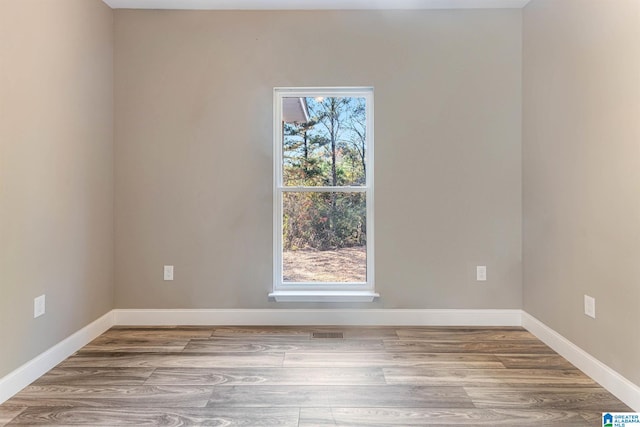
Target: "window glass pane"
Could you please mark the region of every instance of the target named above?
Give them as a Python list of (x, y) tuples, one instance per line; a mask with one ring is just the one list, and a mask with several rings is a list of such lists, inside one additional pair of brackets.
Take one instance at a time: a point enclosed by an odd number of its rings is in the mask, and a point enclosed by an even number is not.
[(284, 192), (283, 197), (283, 282), (366, 282), (366, 193), (302, 192)]
[(366, 167), (366, 99), (361, 97), (285, 97), (282, 102), (283, 150), (283, 186), (358, 186), (365, 185)]

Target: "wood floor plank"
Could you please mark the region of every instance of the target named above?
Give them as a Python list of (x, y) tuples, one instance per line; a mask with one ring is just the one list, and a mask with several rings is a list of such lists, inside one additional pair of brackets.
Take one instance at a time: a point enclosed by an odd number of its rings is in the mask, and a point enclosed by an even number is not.
[(26, 406), (14, 406), (7, 404), (0, 406), (0, 427), (2, 427), (6, 425), (10, 422), (27, 408)]
[(199, 331), (207, 331), (211, 332), (217, 327), (214, 325), (116, 325), (109, 328), (109, 331), (127, 330), (130, 331), (152, 331), (150, 332), (171, 330), (176, 331), (184, 330)]
[(478, 409), (470, 408), (389, 408), (301, 408), (299, 427), (352, 426), (366, 426), (370, 427), (387, 426), (506, 426), (556, 427), (560, 426), (573, 427), (585, 427), (590, 425), (576, 411)]
[(311, 333), (309, 329), (288, 326), (280, 327), (268, 327), (252, 326), (248, 327), (234, 326), (230, 326), (226, 327), (216, 327), (211, 336), (212, 337), (228, 337), (241, 339), (254, 338), (262, 339), (275, 338), (279, 338), (284, 337), (286, 338), (311, 339)]
[(253, 326), (251, 327), (217, 327), (211, 337), (224, 337), (236, 339), (245, 339), (249, 338), (258, 339), (276, 339), (281, 338), (296, 339), (312, 339), (311, 335), (315, 332), (342, 332), (345, 339), (373, 339), (377, 340), (388, 339), (397, 339), (396, 329), (392, 327), (364, 327), (342, 326), (286, 326), (270, 327)]
[(71, 357), (60, 364), (59, 367), (138, 367), (142, 368), (179, 367), (209, 368), (220, 367), (277, 367), (282, 365), (284, 353), (222, 353), (218, 354), (180, 353), (102, 353), (98, 355), (92, 352), (90, 356), (85, 353)]
[(300, 409), (299, 420), (299, 427), (321, 427), (336, 426), (336, 422), (333, 417), (332, 408), (328, 407), (320, 408), (305, 407)]
[(400, 340), (412, 340), (441, 341), (465, 342), (482, 341), (538, 341), (536, 337), (522, 328), (483, 328), (435, 327), (410, 328), (400, 328), (396, 331)]
[(553, 350), (540, 341), (517, 341), (513, 340), (479, 341), (436, 341), (414, 340), (385, 340), (384, 345), (387, 350), (391, 352), (408, 352), (431, 353), (457, 353), (520, 354), (525, 352), (537, 354), (543, 353), (554, 354)]
[(503, 368), (504, 366), (495, 356), (483, 354), (452, 354), (430, 353), (402, 353), (380, 352), (359, 353), (316, 352), (312, 353), (286, 353), (283, 366), (288, 367), (377, 367), (436, 366), (450, 368), (456, 367), (461, 368)]
[(577, 369), (573, 365), (561, 356), (557, 354), (494, 354), (507, 368), (522, 369)]
[(299, 410), (295, 408), (175, 408), (159, 408), (154, 406), (145, 408), (114, 408), (68, 407), (32, 407), (22, 413), (13, 421), (12, 425), (57, 425), (80, 426), (112, 426), (119, 425), (142, 426), (220, 426), (231, 427), (235, 426), (256, 427), (294, 427), (298, 425)]
[(92, 343), (99, 343), (115, 339), (122, 340), (138, 340), (147, 341), (170, 340), (179, 340), (197, 338), (206, 338), (210, 337), (215, 328), (173, 328), (162, 328), (158, 329), (140, 328), (111, 328), (103, 334), (95, 339)]
[[(579, 411), (580, 414), (587, 422), (592, 423), (597, 426), (601, 426), (603, 412), (601, 411), (580, 410), (582, 411)], [(608, 411), (603, 411), (606, 412)]]
[(375, 385), (386, 384), (384, 375), (380, 368), (209, 368), (205, 369), (189, 368), (157, 368), (145, 383), (147, 385), (170, 384), (195, 385)]
[(486, 387), (463, 387), (477, 408), (545, 408), (549, 409), (560, 408), (570, 408), (574, 410), (582, 410), (613, 411), (621, 412), (630, 410), (629, 408), (601, 387), (530, 387), (526, 388), (516, 387), (507, 389), (503, 388), (498, 389)]
[(458, 385), (473, 386), (480, 385), (494, 387), (500, 385), (510, 386), (514, 385), (527, 386), (541, 386), (556, 385), (594, 387), (597, 383), (577, 369), (566, 370), (552, 369), (439, 369), (409, 368), (383, 368), (385, 380), (389, 384), (430, 385)]
[(155, 386), (71, 386), (51, 385), (37, 386), (28, 386), (8, 401), (11, 406), (67, 406), (118, 407), (123, 406), (194, 407), (204, 407), (207, 403), (213, 390), (212, 386), (161, 385)]
[(182, 352), (189, 342), (189, 339), (179, 340), (123, 340), (111, 339), (107, 341), (97, 342), (94, 341), (82, 348), (78, 353), (80, 354), (85, 353), (112, 352), (145, 352), (150, 353), (169, 352)]
[(155, 368), (67, 368), (55, 367), (33, 383), (36, 385), (54, 385), (61, 384), (77, 386), (90, 385), (100, 385), (104, 386), (115, 385), (142, 385), (149, 377), (153, 372)]
[(382, 340), (366, 339), (318, 339), (290, 341), (280, 340), (276, 341), (262, 340), (243, 340), (219, 338), (203, 339), (192, 340), (184, 349), (185, 354), (191, 352), (204, 353), (233, 352), (239, 353), (242, 352), (282, 352), (293, 353), (317, 351), (344, 352), (363, 352), (384, 351), (384, 346)]
[[(384, 340), (398, 339), (396, 328), (388, 327), (339, 327), (335, 330), (342, 331), (345, 339), (356, 339), (363, 340), (365, 339)], [(313, 331), (322, 332), (323, 328), (318, 328)]]
[(437, 387), (378, 385), (360, 386), (269, 386), (258, 385), (249, 387), (241, 386), (215, 387), (208, 406), (233, 407), (330, 407), (342, 405), (352, 407), (411, 407), (415, 406), (428, 407), (473, 407), (472, 403), (462, 387)]

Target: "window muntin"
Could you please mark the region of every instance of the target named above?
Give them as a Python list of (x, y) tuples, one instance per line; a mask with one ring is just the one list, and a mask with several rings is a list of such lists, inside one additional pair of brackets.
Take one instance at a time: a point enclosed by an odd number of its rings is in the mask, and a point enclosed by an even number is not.
[(373, 292), (373, 93), (371, 88), (283, 88), (274, 90), (274, 114), (275, 118), (274, 149), (274, 292), (287, 291), (311, 292), (320, 290)]

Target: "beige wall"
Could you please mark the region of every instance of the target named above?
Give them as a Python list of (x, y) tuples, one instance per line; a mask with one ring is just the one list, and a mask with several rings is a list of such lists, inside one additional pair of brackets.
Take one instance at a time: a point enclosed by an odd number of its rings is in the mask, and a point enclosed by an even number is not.
[[(0, 4), (0, 338), (0, 377), (52, 346), (113, 308), (113, 12), (99, 0), (2, 0)], [(47, 313), (33, 320), (33, 298), (46, 293)]]
[[(382, 299), (366, 307), (407, 308), (521, 308), (521, 10), (368, 12), (207, 12), (118, 10), (115, 14), (116, 164), (116, 302), (118, 308), (246, 308), (295, 307), (267, 301), (272, 275), (272, 91), (274, 86), (374, 86), (375, 92), (376, 171), (375, 176), (376, 285)], [(488, 283), (475, 283), (475, 265), (488, 265)], [(175, 282), (162, 281), (162, 264), (175, 264)]]
[[(640, 3), (636, 0), (534, 0), (524, 9), (523, 150), (524, 271), (524, 307), (526, 311), (634, 382), (640, 385), (640, 166)], [(586, 317), (583, 313), (583, 294), (596, 297), (596, 320)]]

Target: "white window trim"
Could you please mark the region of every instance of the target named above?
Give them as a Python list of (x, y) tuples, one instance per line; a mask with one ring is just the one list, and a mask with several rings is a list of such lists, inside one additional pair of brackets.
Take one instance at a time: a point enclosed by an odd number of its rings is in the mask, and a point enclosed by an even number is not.
[[(371, 302), (380, 295), (375, 292), (374, 283), (374, 160), (374, 120), (373, 87), (305, 88), (284, 88), (276, 87), (274, 91), (274, 125), (273, 134), (274, 156), (273, 245), (274, 268), (273, 275), (273, 291), (268, 296), (279, 302)], [(283, 260), (282, 253), (282, 201), (284, 192), (309, 191), (307, 190), (320, 191), (352, 192), (366, 192), (367, 260), (367, 283), (303, 283), (282, 281)], [(286, 97), (322, 97), (342, 96), (365, 98), (367, 115), (367, 144), (366, 161), (368, 166), (366, 172), (366, 186), (332, 187), (284, 187), (282, 173), (282, 128), (279, 124), (282, 119), (282, 100)]]

